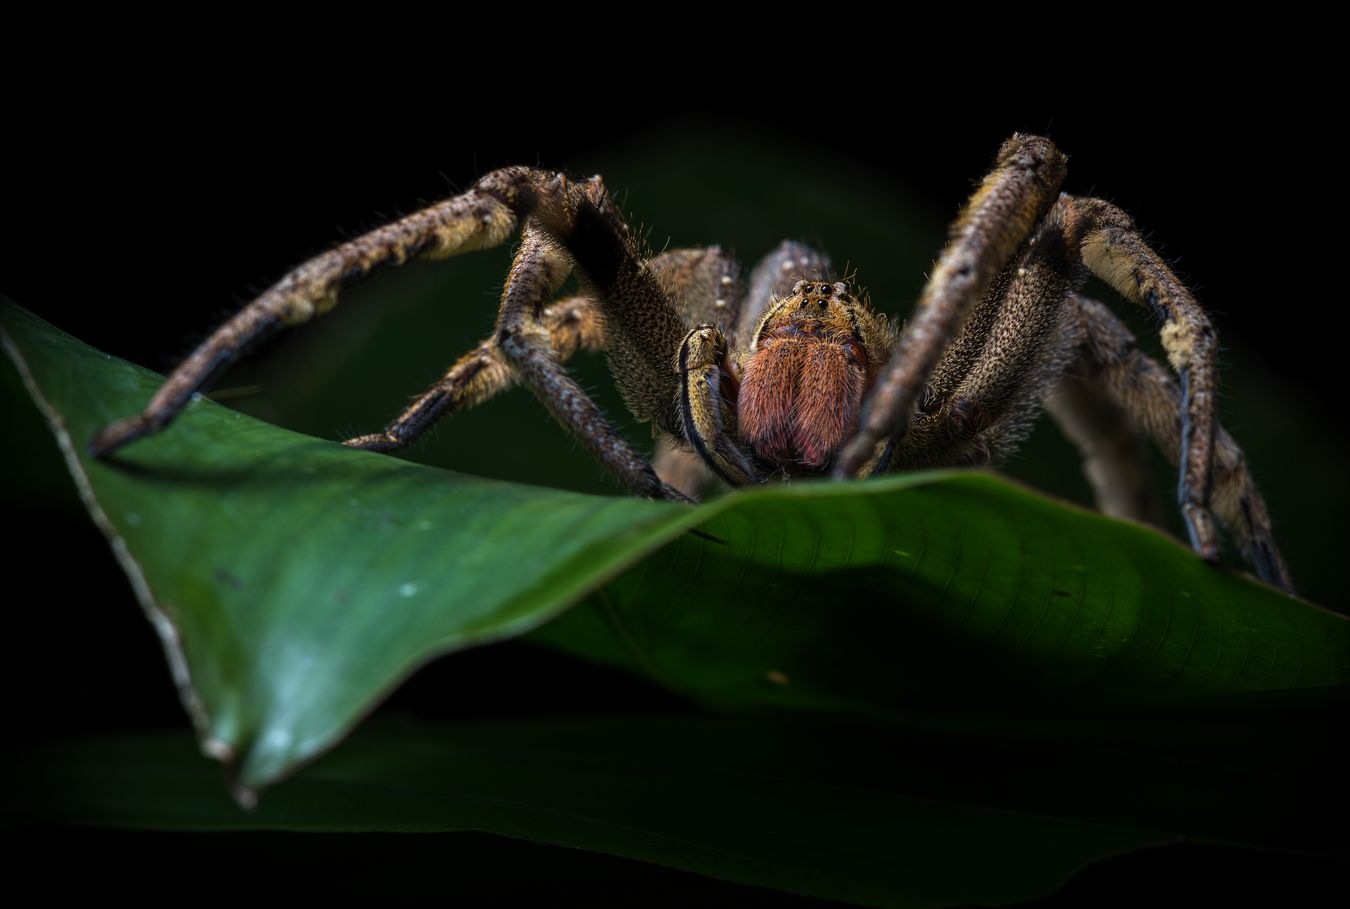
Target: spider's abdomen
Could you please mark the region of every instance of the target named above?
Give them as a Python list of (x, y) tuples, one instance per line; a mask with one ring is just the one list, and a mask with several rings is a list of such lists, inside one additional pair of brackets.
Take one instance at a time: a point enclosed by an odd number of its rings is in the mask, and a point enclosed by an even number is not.
[(859, 322), (860, 315), (870, 320), (872, 314), (856, 307), (842, 285), (801, 283), (793, 295), (770, 311), (756, 333), (754, 352), (744, 364), (737, 401), (739, 435), (759, 459), (792, 472), (814, 472), (826, 468), (857, 427), (863, 397), (872, 379), (872, 363)]

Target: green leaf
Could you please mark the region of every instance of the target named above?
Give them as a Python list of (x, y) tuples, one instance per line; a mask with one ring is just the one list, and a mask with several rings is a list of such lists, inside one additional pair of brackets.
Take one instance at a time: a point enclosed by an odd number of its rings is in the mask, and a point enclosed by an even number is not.
[(10, 758), (6, 778), (28, 782), (9, 805), (21, 822), (196, 830), (480, 831), (627, 856), (731, 881), (877, 905), (926, 906), (1026, 898), (1049, 892), (1093, 860), (1181, 838), (1287, 847), (1324, 847), (1346, 793), (1329, 768), (1330, 738), (1350, 691), (1350, 637), (1345, 619), (1198, 560), (1161, 534), (1058, 503), (989, 474), (942, 472), (857, 484), (801, 484), (727, 496), (696, 508), (521, 487), (418, 466), (293, 434), (199, 400), (172, 428), (103, 464), (84, 457), (81, 444), (104, 422), (137, 410), (159, 379), (98, 353), (5, 303), (3, 344), (53, 428), (92, 515), (109, 538), (165, 644), (206, 753), (225, 760), (244, 799), (330, 748), (415, 667), (443, 652), (516, 635), (639, 674), (724, 711), (793, 711), (789, 719), (670, 717), (476, 723), (362, 734), (243, 814), (220, 793), (215, 774), (178, 742), (155, 737), (37, 748)]
[(111, 542), (164, 644), (206, 753), (227, 761), (244, 798), (330, 747), (414, 668), (442, 653), (535, 630), (596, 590), (590, 602), (536, 633), (540, 642), (643, 673), (676, 691), (724, 708), (800, 708), (890, 717), (1015, 704), (1143, 704), (1350, 684), (1350, 625), (1341, 617), (1199, 561), (1190, 552), (1157, 532), (1054, 502), (994, 476), (969, 473), (918, 474), (859, 484), (805, 483), (727, 496), (698, 508), (516, 486), (414, 465), (291, 433), (199, 400), (169, 430), (103, 463), (86, 458), (82, 444), (105, 422), (138, 410), (159, 381), (153, 374), (95, 352), (8, 303), (3, 310), (4, 345), (54, 428), (90, 511)]
[[(897, 726), (805, 719), (644, 717), (458, 722), (438, 725), (377, 723), (273, 793), (253, 812), (240, 812), (221, 791), (216, 776), (182, 736), (143, 735), (51, 745), (7, 763), (6, 778), (26, 780), (13, 806), (21, 822), (174, 831), (438, 832), (483, 831), (658, 863), (729, 881), (872, 905), (919, 907), (1022, 900), (1053, 891), (1089, 862), (1128, 851), (1189, 840), (1285, 845), (1293, 828), (1308, 842), (1306, 805), (1319, 804), (1329, 832), (1340, 826), (1331, 785), (1291, 766), (1274, 773), (1252, 754), (1218, 762), (1210, 755), (1158, 756), (1136, 745), (1141, 738), (1155, 745), (1166, 719), (1142, 714), (1103, 735), (1075, 724), (1057, 730), (997, 729), (978, 734), (926, 734)], [(458, 840), (433, 864), (442, 880), (457, 881)], [(1260, 717), (1261, 733), (1300, 728), (1285, 715)], [(1192, 729), (1202, 713), (1171, 717)], [(521, 870), (504, 866), (506, 888)], [(1260, 861), (1260, 853), (1245, 853), (1239, 862)]]

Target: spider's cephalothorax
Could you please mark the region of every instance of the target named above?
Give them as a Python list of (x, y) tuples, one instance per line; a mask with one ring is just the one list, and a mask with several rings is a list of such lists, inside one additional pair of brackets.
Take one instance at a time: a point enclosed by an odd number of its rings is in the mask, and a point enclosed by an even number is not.
[[(441, 258), (500, 244), (519, 231), (522, 240), (504, 287), (496, 329), (382, 432), (348, 440), (348, 446), (385, 451), (407, 446), (443, 415), (475, 405), (518, 382), (530, 388), (562, 424), (631, 492), (649, 497), (687, 500), (714, 479), (741, 486), (784, 475), (862, 476), (914, 467), (987, 463), (1013, 449), (1043, 406), (1080, 450), (1100, 507), (1109, 514), (1156, 522), (1157, 510), (1137, 440), (1149, 438), (1180, 468), (1179, 503), (1194, 550), (1214, 562), (1221, 523), (1262, 578), (1289, 590), (1293, 582), (1275, 544), (1267, 511), (1236, 444), (1216, 421), (1216, 336), (1202, 308), (1119, 209), (1101, 200), (1060, 193), (1066, 158), (1043, 137), (1013, 136), (960, 214), (909, 323), (899, 333), (846, 285), (831, 281), (829, 260), (802, 244), (785, 242), (758, 263), (744, 282), (737, 264), (717, 247), (670, 251), (648, 258), (597, 177), (582, 181), (525, 166), (494, 171), (464, 193), (354, 239), (292, 271), (222, 327), (175, 370), (141, 414), (106, 427), (89, 446), (100, 457), (171, 422), (215, 371), (261, 335), (326, 313), (342, 288), (379, 268), (419, 258)], [(605, 350), (620, 391), (634, 417), (652, 423), (660, 440), (654, 466), (620, 435), (563, 366), (581, 348)], [(1136, 347), (1133, 336), (1108, 308), (1078, 293), (1090, 273), (1162, 320), (1161, 340), (1176, 376)], [(580, 278), (581, 294), (553, 300), (572, 271)]]

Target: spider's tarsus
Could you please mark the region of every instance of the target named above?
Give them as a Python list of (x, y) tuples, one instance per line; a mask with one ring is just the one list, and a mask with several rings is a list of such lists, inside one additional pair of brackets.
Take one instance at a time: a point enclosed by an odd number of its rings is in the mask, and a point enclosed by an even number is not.
[(1219, 560), (1219, 549), (1217, 539), (1217, 529), (1210, 511), (1197, 503), (1185, 502), (1182, 506), (1183, 516), (1191, 546), (1204, 561), (1217, 564)]
[(1259, 540), (1251, 547), (1250, 560), (1256, 569), (1259, 579), (1292, 595), (1296, 593), (1292, 579), (1284, 569), (1274, 550), (1272, 541)]
[(143, 414), (121, 420), (109, 425), (95, 435), (86, 446), (87, 454), (96, 459), (102, 459), (118, 449), (156, 431), (159, 427), (154, 421), (147, 419)]
[(379, 433), (355, 437), (343, 441), (342, 445), (346, 447), (376, 452), (386, 452), (398, 450), (405, 447), (405, 443), (391, 436), (387, 433)]
[(693, 498), (665, 483), (660, 483), (659, 494), (653, 498), (660, 500), (679, 502), (687, 504), (698, 504), (698, 500)]

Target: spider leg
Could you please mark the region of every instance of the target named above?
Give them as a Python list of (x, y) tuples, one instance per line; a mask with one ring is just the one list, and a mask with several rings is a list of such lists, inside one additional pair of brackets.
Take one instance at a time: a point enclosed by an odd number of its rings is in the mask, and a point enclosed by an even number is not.
[(1022, 242), (1029, 236), (1053, 204), (1065, 173), (1065, 158), (1046, 138), (1016, 135), (1001, 147), (995, 166), (963, 210), (952, 229), (952, 238), (938, 261), (921, 296), (915, 314), (903, 332), (887, 366), (863, 406), (858, 433), (841, 452), (834, 471), (835, 478), (854, 477), (889, 440), (901, 438), (908, 429), (912, 412), (948, 343)]
[(831, 272), (831, 263), (827, 256), (800, 242), (786, 240), (758, 262), (752, 271), (745, 300), (741, 307), (734, 329), (734, 341), (743, 351), (749, 349), (757, 328), (769, 309), (776, 301), (790, 296), (794, 285), (799, 280), (825, 280)]
[(1054, 383), (1072, 358), (1077, 338), (1065, 332), (1063, 314), (1065, 298), (1082, 277), (1083, 270), (1064, 227), (1062, 205), (1051, 209), (1015, 260), (1000, 271), (930, 375), (908, 433), (897, 443), (891, 467), (904, 469), (958, 465), (982, 465), (1011, 452), (1030, 429), (1045, 388)]
[(685, 450), (672, 437), (663, 436), (658, 438), (652, 464), (659, 477), (667, 484), (695, 500), (699, 500), (714, 478), (706, 464), (696, 452)]
[[(1192, 297), (1138, 236), (1125, 215), (1103, 202), (1063, 195), (1047, 215), (1015, 263), (1000, 273), (932, 374), (911, 430), (898, 447), (895, 461), (902, 467), (984, 463), (1009, 451), (1024, 434), (1041, 400), (1048, 399), (1069, 435), (1087, 452), (1087, 469), (1106, 512), (1153, 518), (1137, 448), (1125, 439), (1117, 407), (1137, 430), (1153, 439), (1182, 465), (1181, 504), (1193, 548), (1209, 561), (1218, 558), (1217, 530), (1209, 513), (1211, 464), (1218, 448), (1222, 478), (1212, 497), (1220, 518), (1263, 578), (1287, 587), (1290, 581), (1270, 532), (1265, 507), (1233, 441), (1219, 429), (1214, 411), (1213, 330)], [(1162, 343), (1181, 376), (1180, 390), (1159, 383), (1159, 366), (1141, 354), (1130, 358), (1131, 367), (1102, 377), (1108, 386), (1097, 394), (1077, 374), (1095, 375), (1125, 355), (1114, 351), (1134, 339), (1105, 308), (1073, 294), (1089, 270), (1117, 282), (1167, 317)]]
[[(383, 452), (398, 450), (411, 445), (437, 421), (456, 412), (473, 407), (516, 385), (518, 378), (499, 348), (495, 336), (485, 340), (458, 360), (433, 387), (421, 395), (381, 432), (348, 439), (343, 444), (351, 447)], [(579, 295), (563, 299), (543, 309), (540, 319), (549, 334), (551, 351), (559, 363), (564, 363), (580, 350), (594, 351), (603, 348), (603, 331), (593, 304), (588, 298)]]
[[(432, 388), (420, 396), (382, 432), (349, 439), (343, 444), (368, 450), (391, 451), (407, 447), (439, 420), (461, 410), (471, 408), (516, 385), (519, 378), (500, 349), (495, 333), (460, 358)], [(703, 248), (667, 250), (647, 264), (661, 279), (686, 318), (735, 314), (742, 294), (736, 262), (716, 246)], [(578, 294), (547, 306), (540, 317), (549, 334), (550, 346), (557, 363), (566, 363), (578, 350), (596, 351), (606, 348), (604, 327), (594, 300)], [(660, 478), (692, 498), (711, 477), (700, 460), (677, 447), (668, 437), (661, 437), (653, 464)]]
[(632, 448), (558, 360), (551, 345), (550, 334), (542, 319), (543, 302), (558, 290), (570, 270), (566, 255), (540, 225), (532, 219), (526, 222), (521, 243), (505, 284), (495, 337), (498, 349), (522, 382), (610, 473), (633, 493), (650, 498), (687, 501), (687, 497), (662, 482), (646, 459)]
[(739, 265), (732, 256), (716, 245), (704, 247), (668, 250), (650, 260), (647, 264), (659, 277), (685, 325), (714, 324), (725, 329), (735, 324), (744, 294)]
[(1075, 444), (1083, 459), (1083, 471), (1092, 488), (1098, 509), (1105, 514), (1161, 526), (1163, 522), (1163, 511), (1145, 460), (1142, 440), (1123, 411), (1097, 390), (1092, 381), (1078, 369), (1071, 369), (1045, 399), (1046, 409), (1067, 438)]
[(686, 329), (655, 273), (647, 269), (629, 229), (598, 178), (576, 183), (556, 173), (515, 166), (487, 174), (469, 191), (352, 240), (298, 267), (225, 324), (175, 369), (141, 414), (112, 424), (97, 434), (88, 449), (98, 457), (167, 426), (217, 370), (238, 356), (250, 342), (275, 329), (301, 324), (335, 306), (339, 290), (382, 266), (400, 265), (416, 257), (435, 259), (498, 245), (510, 236), (522, 220), (533, 215), (546, 232), (565, 248), (582, 275), (584, 292), (597, 302), (610, 339), (610, 361), (626, 403), (638, 419), (653, 421), (662, 430), (678, 433), (677, 398), (678, 381), (666, 365), (679, 347)]
[(440, 258), (498, 245), (514, 232), (518, 219), (511, 209), (489, 193), (476, 189), (405, 217), (338, 246), (294, 269), (221, 327), (176, 368), (140, 414), (108, 425), (90, 443), (89, 452), (99, 458), (134, 440), (155, 433), (171, 422), (215, 373), (238, 357), (249, 344), (276, 330), (299, 325), (334, 308), (339, 291), (383, 267), (401, 265), (414, 258)]
[(1103, 200), (1071, 197), (1073, 215), (1080, 223), (1082, 260), (1091, 271), (1123, 295), (1164, 320), (1161, 332), (1164, 349), (1181, 382), (1180, 478), (1178, 496), (1192, 546), (1202, 557), (1212, 561), (1218, 558), (1218, 536), (1209, 507), (1215, 454), (1216, 414), (1216, 338), (1209, 319), (1187, 289), (1142, 238), (1126, 214)]
[[(1193, 446), (1188, 449), (1186, 433), (1195, 423), (1184, 417), (1187, 383), (1178, 383), (1165, 367), (1138, 349), (1131, 331), (1103, 304), (1074, 295), (1070, 300), (1083, 334), (1081, 369), (1103, 396), (1124, 414), (1137, 431), (1151, 439), (1174, 465), (1183, 465)], [(1243, 555), (1262, 580), (1291, 592), (1295, 589), (1292, 578), (1276, 544), (1267, 507), (1245, 463), (1244, 455), (1229, 434), (1215, 422), (1213, 440), (1214, 469), (1212, 494), (1208, 498), (1220, 522), (1235, 539)]]

